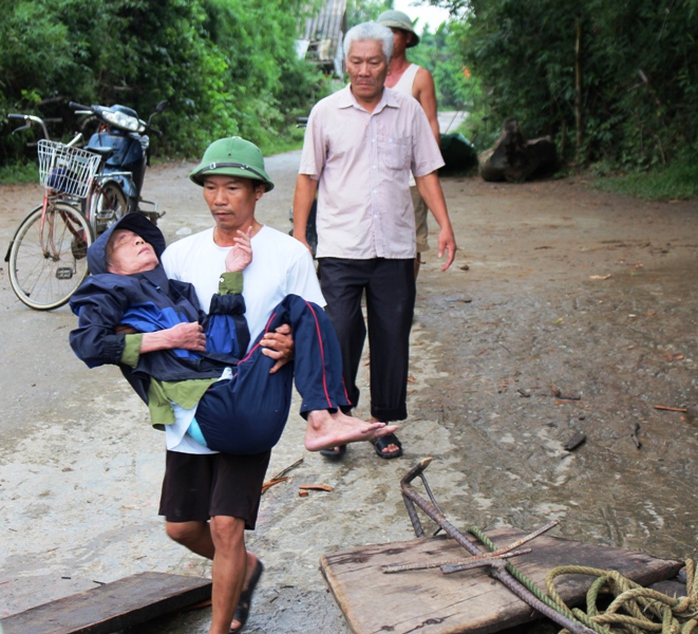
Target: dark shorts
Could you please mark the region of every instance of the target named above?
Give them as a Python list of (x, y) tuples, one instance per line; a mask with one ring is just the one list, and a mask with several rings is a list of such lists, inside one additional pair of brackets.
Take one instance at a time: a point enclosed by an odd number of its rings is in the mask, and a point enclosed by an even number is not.
[(227, 516), (243, 519), (247, 530), (254, 529), (257, 517), (265, 474), (271, 455), (270, 451), (259, 454), (240, 456), (225, 454), (189, 454), (167, 451), (165, 472), (160, 503), (159, 514), (164, 516), (168, 522), (206, 521), (213, 516)]
[(419, 254), (429, 250), (428, 239), (429, 232), (427, 219), (428, 213), (428, 208), (418, 191), (417, 186), (411, 186), (410, 189), (415, 215), (416, 241), (417, 253)]

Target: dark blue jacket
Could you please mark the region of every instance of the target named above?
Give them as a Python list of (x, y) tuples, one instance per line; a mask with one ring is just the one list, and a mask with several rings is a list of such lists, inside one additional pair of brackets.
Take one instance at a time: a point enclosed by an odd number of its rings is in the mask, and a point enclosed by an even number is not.
[[(208, 317), (201, 309), (193, 287), (188, 283), (168, 279), (161, 265), (150, 271), (132, 275), (120, 275), (106, 272), (106, 244), (116, 228), (134, 231), (153, 246), (159, 259), (167, 245), (159, 229), (140, 213), (132, 213), (124, 216), (100, 236), (87, 250), (88, 265), (91, 273), (70, 299), (70, 307), (78, 317), (79, 326), (70, 333), (70, 344), (76, 355), (90, 367), (106, 364), (117, 364), (138, 394), (146, 402), (150, 377), (165, 381), (219, 377), (224, 366), (235, 365), (246, 352), (250, 336), (244, 316), (245, 306), (242, 294), (214, 295)], [(151, 332), (168, 328), (182, 322), (201, 321), (207, 340), (207, 351), (200, 354), (184, 350), (163, 350), (142, 354), (134, 370), (120, 362), (125, 346), (125, 335), (114, 333), (119, 324), (130, 325), (140, 332)]]

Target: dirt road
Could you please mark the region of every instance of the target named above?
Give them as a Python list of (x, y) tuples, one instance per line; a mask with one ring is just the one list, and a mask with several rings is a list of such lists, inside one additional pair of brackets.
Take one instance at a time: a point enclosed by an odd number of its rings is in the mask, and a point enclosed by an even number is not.
[[(417, 459), (434, 456), (427, 475), (442, 508), (457, 526), (536, 528), (551, 519), (561, 520), (557, 535), (675, 557), (694, 556), (698, 532), (696, 455), (698, 448), (696, 365), (698, 202), (646, 203), (591, 191), (579, 180), (494, 185), (472, 178), (447, 177), (443, 184), (461, 249), (452, 270), (442, 273), (435, 255), (436, 234), (420, 275), (413, 338), (408, 419), (400, 430), (406, 453), (401, 460), (380, 461), (368, 445), (351, 447), (344, 462), (334, 465), (302, 449), (303, 422), (294, 414), (273, 457), (270, 475), (303, 457), (290, 482), (272, 488), (264, 497), (259, 525), (249, 542), (267, 565), (247, 632), (349, 632), (317, 569), (321, 554), (353, 545), (409, 539), (413, 534), (399, 494), (398, 479)], [(32, 312), (13, 298), (4, 269), (0, 277), (4, 413), (0, 420), (0, 617), (31, 605), (144, 570), (208, 575), (208, 564), (165, 539), (156, 510), (163, 459), (162, 438), (148, 427), (145, 409), (113, 369), (86, 370), (70, 353), (66, 337), (75, 321), (66, 308), (50, 313)], [(146, 194), (168, 212), (160, 224), (169, 241), (210, 225), (198, 188), (187, 181), (188, 164), (156, 166), (146, 177)], [(267, 168), (278, 187), (261, 201), (261, 221), (286, 231), (298, 152), (270, 158)], [(1, 187), (0, 245), (6, 246), (18, 221), (41, 196), (38, 187)], [(143, 633), (208, 631), (206, 609), (138, 629)], [(299, 483), (328, 483), (335, 491), (298, 498)], [(569, 453), (562, 447), (577, 430), (586, 433), (586, 443)], [(689, 407), (687, 413), (656, 410), (654, 405)], [(367, 416), (365, 401), (357, 411)]]

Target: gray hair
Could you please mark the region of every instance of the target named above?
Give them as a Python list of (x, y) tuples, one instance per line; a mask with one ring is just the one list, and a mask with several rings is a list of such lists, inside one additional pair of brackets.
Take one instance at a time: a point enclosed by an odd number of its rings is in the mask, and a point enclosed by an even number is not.
[(346, 33), (343, 44), (343, 48), (345, 59), (349, 56), (349, 52), (353, 43), (357, 41), (375, 41), (380, 43), (386, 58), (389, 62), (393, 50), (394, 40), (392, 31), (387, 27), (372, 21), (357, 24)]

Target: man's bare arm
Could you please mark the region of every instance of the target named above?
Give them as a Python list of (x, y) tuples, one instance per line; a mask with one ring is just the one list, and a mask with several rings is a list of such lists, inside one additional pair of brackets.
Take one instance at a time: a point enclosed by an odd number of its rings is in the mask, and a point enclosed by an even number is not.
[(184, 322), (167, 329), (150, 333), (144, 333), (141, 340), (140, 353), (143, 354), (159, 350), (174, 349), (176, 348), (197, 351), (205, 351), (205, 344), (206, 338), (201, 325), (197, 322)]
[(442, 271), (448, 270), (453, 261), (455, 256), (456, 246), (455, 238), (448, 213), (444, 196), (438, 177), (437, 172), (432, 172), (424, 176), (415, 177), (418, 190), (440, 227), (438, 242), (438, 256), (442, 257), (444, 252), (448, 252), (447, 260), (442, 267)]
[(430, 127), (438, 145), (440, 142), (440, 131), (438, 119), (438, 107), (433, 77), (429, 71), (421, 67), (416, 75), (413, 87), (413, 94), (422, 107), (428, 119)]

